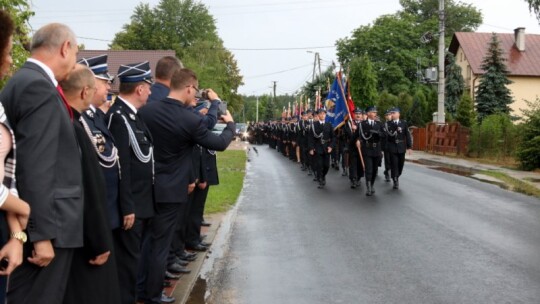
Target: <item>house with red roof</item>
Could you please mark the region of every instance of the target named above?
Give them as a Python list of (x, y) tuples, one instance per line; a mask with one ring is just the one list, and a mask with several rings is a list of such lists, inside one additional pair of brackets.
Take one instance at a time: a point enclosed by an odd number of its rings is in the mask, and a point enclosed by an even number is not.
[[(521, 116), (522, 110), (528, 108), (524, 100), (533, 101), (540, 96), (540, 35), (536, 34), (525, 34), (525, 28), (517, 28), (513, 33), (495, 33), (500, 41), (500, 45), (506, 59), (506, 65), (509, 71), (508, 77), (513, 83), (508, 86), (512, 93), (515, 102), (511, 106), (513, 111), (511, 114), (515, 116)], [(488, 49), (488, 45), (491, 39), (492, 33), (464, 32), (456, 32), (453, 37), (448, 50), (455, 55), (456, 62), (462, 69), (462, 74), (465, 81), (466, 89), (474, 100), (475, 96), (475, 92), (480, 82), (480, 77), (485, 73), (480, 67)]]

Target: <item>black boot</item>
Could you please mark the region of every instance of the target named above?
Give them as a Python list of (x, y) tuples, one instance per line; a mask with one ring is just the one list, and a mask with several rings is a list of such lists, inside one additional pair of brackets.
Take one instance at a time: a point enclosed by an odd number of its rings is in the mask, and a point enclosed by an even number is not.
[(393, 183), (393, 189), (399, 189), (399, 181), (397, 177), (394, 177), (393, 180), (394, 185)]
[(372, 195), (371, 184), (370, 182), (366, 181), (366, 196), (370, 196)]
[(314, 175), (313, 174), (311, 169), (309, 167), (308, 169), (308, 174), (306, 175), (310, 176)]
[(342, 176), (347, 176), (348, 175), (347, 170), (346, 168), (343, 168)]
[(357, 187), (357, 183), (356, 179), (352, 179), (351, 181), (351, 185), (350, 187), (351, 189), (355, 189)]
[(386, 182), (390, 182), (390, 177), (388, 173), (388, 171), (384, 171), (385, 180)]
[(372, 196), (375, 192), (374, 186), (374, 182), (371, 182), (371, 187), (370, 188)]

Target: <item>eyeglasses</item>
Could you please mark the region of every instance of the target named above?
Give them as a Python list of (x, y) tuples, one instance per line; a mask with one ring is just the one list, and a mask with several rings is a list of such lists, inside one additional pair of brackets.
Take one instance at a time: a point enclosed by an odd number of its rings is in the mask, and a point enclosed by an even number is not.
[(188, 85), (185, 87), (191, 87), (198, 93), (200, 91), (199, 88), (198, 88), (194, 85)]

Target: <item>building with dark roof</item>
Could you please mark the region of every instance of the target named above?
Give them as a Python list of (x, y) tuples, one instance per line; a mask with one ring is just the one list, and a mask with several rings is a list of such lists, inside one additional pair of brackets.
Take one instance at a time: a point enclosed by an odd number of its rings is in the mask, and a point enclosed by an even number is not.
[[(508, 86), (512, 93), (515, 102), (511, 106), (513, 111), (511, 115), (521, 116), (521, 109), (526, 109), (527, 105), (523, 100), (534, 101), (540, 94), (540, 35), (536, 34), (525, 34), (525, 28), (517, 28), (514, 34), (508, 33), (496, 33), (500, 42), (500, 46), (507, 60), (506, 65), (509, 71), (508, 77), (513, 83)], [(488, 46), (493, 33), (463, 32), (456, 32), (453, 37), (448, 50), (455, 55), (456, 62), (462, 69), (462, 74), (465, 81), (466, 89), (474, 100), (475, 92), (480, 82), (480, 78), (484, 73), (480, 66), (487, 52)]]
[[(108, 54), (108, 66), (109, 74), (115, 77), (121, 64), (127, 64), (148, 61), (152, 71), (152, 75), (155, 79), (155, 70), (157, 62), (164, 56), (175, 56), (175, 50), (80, 50), (77, 56), (77, 60), (84, 58), (88, 58), (104, 54)], [(120, 81), (116, 80), (112, 83), (111, 90), (113, 94), (118, 94), (119, 82)]]

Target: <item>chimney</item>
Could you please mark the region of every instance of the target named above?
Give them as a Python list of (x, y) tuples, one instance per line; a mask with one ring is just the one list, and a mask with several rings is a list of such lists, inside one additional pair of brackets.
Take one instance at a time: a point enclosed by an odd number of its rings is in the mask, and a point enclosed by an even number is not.
[(515, 36), (515, 44), (517, 49), (522, 52), (525, 51), (526, 42), (525, 38), (525, 28), (523, 27), (519, 27), (514, 30)]

